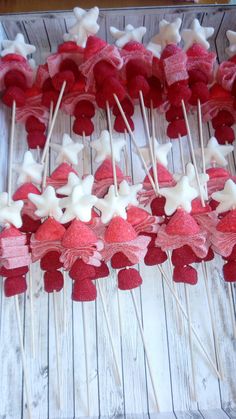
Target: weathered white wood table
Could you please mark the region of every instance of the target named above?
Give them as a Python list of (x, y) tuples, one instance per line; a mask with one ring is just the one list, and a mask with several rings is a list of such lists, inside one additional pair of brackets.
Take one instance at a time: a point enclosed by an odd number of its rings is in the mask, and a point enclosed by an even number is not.
[[(214, 314), (225, 380), (219, 382), (206, 362), (198, 348), (194, 343), (194, 357), (196, 365), (197, 403), (191, 400), (189, 386), (191, 379), (190, 357), (188, 341), (187, 324), (183, 321), (183, 334), (178, 333), (176, 319), (176, 306), (157, 268), (139, 266), (144, 281), (142, 287), (135, 291), (151, 356), (160, 403), (161, 414), (157, 414), (143, 349), (131, 300), (130, 293), (120, 292), (122, 335), (119, 328), (116, 279), (114, 272), (109, 279), (101, 279), (100, 283), (107, 302), (107, 309), (122, 373), (123, 387), (118, 389), (115, 381), (112, 355), (100, 300), (85, 305), (86, 319), (88, 331), (88, 352), (91, 401), (91, 417), (111, 417), (179, 419), (193, 418), (218, 419), (236, 418), (236, 361), (235, 352), (236, 344), (233, 340), (227, 289), (222, 279), (221, 269), (222, 263), (217, 257), (208, 267)], [(71, 279), (66, 280), (67, 332), (62, 334), (63, 295), (57, 295), (63, 375), (62, 379), (63, 407), (58, 411), (56, 400), (56, 358), (52, 296), (45, 293), (38, 265), (34, 264), (33, 269), (36, 351), (35, 361), (31, 356), (29, 294), (20, 298), (21, 317), (32, 392), (34, 418), (77, 418), (86, 416), (86, 387), (81, 303), (71, 303)], [(227, 7), (220, 8), (202, 7), (198, 8), (165, 9), (151, 8), (101, 11), (99, 36), (113, 43), (109, 30), (110, 24), (123, 29), (125, 24), (144, 25), (148, 28), (144, 44), (158, 31), (158, 23), (163, 16), (168, 20), (174, 19), (177, 13), (183, 20), (183, 27), (188, 27), (195, 16), (205, 25), (215, 27), (215, 33), (211, 40), (211, 48), (216, 51), (220, 61), (225, 58), (224, 50), (226, 45), (225, 29), (236, 29), (236, 9)], [(12, 299), (6, 299), (1, 291), (0, 390), (0, 418), (27, 418), (14, 303)], [(1, 16), (0, 39), (13, 38), (20, 30), (28, 41), (37, 47), (35, 58), (37, 63), (43, 63), (48, 54), (54, 51), (62, 40), (62, 36), (73, 19), (71, 12)], [(199, 283), (189, 290), (193, 323), (211, 356), (215, 361), (215, 352), (205, 288), (201, 269), (199, 265)], [(9, 111), (0, 104), (0, 189), (5, 189), (8, 149)], [(81, 141), (71, 130), (72, 122), (69, 117), (60, 114), (53, 135), (53, 142), (60, 142), (64, 131)], [(20, 162), (27, 147), (24, 128), (17, 124), (14, 152), (14, 162)], [(131, 173), (135, 182), (143, 180), (144, 173), (137, 157), (129, 146)], [(96, 168), (91, 151), (87, 145), (85, 158), (78, 168), (80, 174), (94, 172)], [(170, 163), (171, 170), (180, 171), (180, 157), (178, 145), (174, 142)], [(138, 108), (135, 119), (137, 138), (141, 146), (146, 142)], [(155, 123), (159, 141), (167, 141), (165, 133), (165, 122), (159, 115)], [(99, 113), (96, 118), (96, 132), (93, 139), (106, 124), (103, 114)], [(196, 116), (192, 115), (191, 121), (195, 146), (199, 147), (196, 127)], [(184, 287), (180, 284), (177, 288), (182, 303), (185, 307)], [(211, 128), (204, 125), (204, 142), (209, 138)], [(190, 160), (186, 139), (184, 139), (185, 160)], [(51, 152), (50, 169), (54, 168), (55, 154)]]

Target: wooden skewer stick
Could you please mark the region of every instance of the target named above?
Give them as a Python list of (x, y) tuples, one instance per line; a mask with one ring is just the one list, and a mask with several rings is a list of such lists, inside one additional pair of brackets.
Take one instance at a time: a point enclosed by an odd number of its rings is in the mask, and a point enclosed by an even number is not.
[(108, 122), (108, 127), (110, 139), (111, 154), (112, 162), (112, 166), (114, 185), (115, 191), (115, 195), (118, 196), (118, 192), (117, 177), (115, 161), (114, 154), (113, 145), (113, 141), (112, 128), (110, 111), (109, 104), (107, 100), (106, 105), (107, 118)]
[[(205, 160), (204, 147), (203, 134), (202, 119), (201, 104), (199, 99), (198, 98), (197, 107), (198, 125), (199, 135), (201, 151), (202, 162), (203, 168), (203, 173), (206, 174), (206, 167)], [(205, 187), (206, 199), (208, 199), (208, 193), (207, 184), (206, 182)]]
[(125, 168), (126, 176), (129, 176), (129, 161), (127, 149), (127, 132), (126, 129), (124, 132), (124, 136), (126, 144), (125, 145), (123, 150), (125, 163)]
[(64, 283), (63, 290), (63, 332), (65, 333), (67, 329), (67, 291), (66, 293), (67, 287), (67, 282), (66, 271), (64, 270), (62, 271), (63, 277), (63, 285)]
[(230, 305), (230, 313), (232, 322), (233, 332), (233, 336), (235, 340), (236, 338), (236, 324), (235, 315), (234, 304), (232, 288), (230, 283), (228, 281), (227, 283), (227, 287), (229, 299)]
[(29, 268), (29, 291), (30, 309), (30, 316), (31, 334), (31, 345), (32, 355), (34, 359), (35, 357), (35, 330), (34, 313), (33, 294), (33, 290), (32, 271), (32, 267), (30, 263)]
[(56, 353), (56, 360), (57, 374), (57, 378), (58, 394), (57, 392), (58, 398), (58, 408), (61, 409), (62, 407), (62, 402), (61, 387), (62, 383), (61, 380), (61, 376), (60, 353), (59, 340), (58, 323), (57, 308), (56, 291), (53, 291), (53, 301), (54, 317), (55, 333)]
[(82, 313), (83, 331), (84, 345), (85, 357), (85, 361), (86, 379), (86, 383), (87, 401), (87, 415), (89, 418), (90, 414), (90, 399), (89, 380), (89, 368), (87, 352), (87, 334), (86, 329), (85, 310), (85, 306), (83, 302), (82, 303)]
[[(176, 310), (177, 314), (176, 318), (177, 328), (179, 334), (182, 335), (183, 332), (181, 312), (180, 311), (178, 305), (176, 305)], [(171, 261), (171, 255), (169, 250), (168, 253), (168, 262), (170, 274), (171, 277), (173, 277), (173, 267)], [(176, 282), (174, 281), (172, 281), (174, 291), (178, 296), (178, 291)]]
[(193, 341), (192, 337), (191, 318), (191, 313), (189, 299), (189, 292), (188, 287), (185, 283), (185, 292), (186, 304), (188, 320), (188, 334), (189, 338), (190, 354), (191, 365), (192, 379), (192, 390), (191, 392), (192, 398), (195, 402), (196, 400), (196, 381), (195, 377), (196, 377), (195, 369), (195, 365), (193, 353)]

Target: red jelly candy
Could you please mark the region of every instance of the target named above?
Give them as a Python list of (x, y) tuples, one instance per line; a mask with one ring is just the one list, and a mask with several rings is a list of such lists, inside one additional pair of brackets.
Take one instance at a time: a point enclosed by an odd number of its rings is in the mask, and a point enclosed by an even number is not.
[(172, 258), (171, 256), (172, 264), (175, 266), (181, 266), (188, 265), (194, 263), (199, 262), (199, 259), (195, 254), (192, 249), (187, 245), (185, 245), (181, 247), (172, 251)]
[(60, 269), (63, 265), (60, 261), (60, 253), (56, 251), (50, 251), (41, 258), (40, 264), (40, 268), (45, 271), (54, 271)]
[(200, 82), (202, 82), (206, 84), (208, 83), (208, 78), (206, 74), (200, 70), (196, 69), (192, 69), (194, 70), (189, 70), (188, 74), (189, 76), (189, 84), (190, 86), (195, 83)]
[(26, 98), (25, 93), (21, 88), (13, 86), (7, 88), (4, 93), (2, 97), (2, 100), (5, 105), (9, 107), (12, 107), (14, 100), (16, 104), (16, 107), (21, 107), (25, 105)]
[(58, 51), (59, 53), (70, 52), (79, 53), (83, 53), (83, 48), (77, 45), (76, 42), (70, 41), (68, 41), (61, 44), (58, 47)]
[(12, 269), (6, 269), (6, 268), (2, 266), (0, 269), (0, 276), (5, 277), (11, 278), (12, 277), (18, 277), (23, 276), (27, 274), (29, 270), (28, 266), (25, 266)]
[(96, 288), (92, 281), (89, 279), (85, 279), (81, 281), (74, 281), (73, 285), (72, 296), (72, 300), (75, 301), (79, 301), (83, 302), (88, 301), (92, 301), (96, 300), (97, 294)]
[(179, 47), (175, 44), (171, 43), (166, 46), (162, 52), (160, 59), (163, 60), (182, 51), (180, 47)]
[(49, 91), (54, 90), (54, 86), (53, 85), (52, 80), (49, 76), (49, 78), (45, 80), (42, 86), (42, 92), (46, 92)]
[(108, 102), (110, 107), (114, 106), (116, 102), (114, 97), (114, 93), (117, 96), (120, 102), (125, 98), (126, 94), (126, 92), (123, 86), (120, 81), (113, 77), (110, 77), (102, 87), (101, 89), (97, 91), (96, 98), (97, 99), (98, 106), (104, 109), (106, 108), (106, 102)]
[(110, 274), (109, 269), (106, 263), (105, 262), (101, 262), (101, 265), (98, 267), (94, 267), (95, 269), (95, 277), (94, 279), (104, 278), (109, 276)]
[(56, 271), (46, 271), (44, 274), (44, 289), (47, 293), (51, 293), (55, 291), (58, 292), (62, 290), (64, 283), (63, 275), (60, 271), (54, 270)]
[(148, 94), (150, 90), (150, 88), (148, 82), (145, 77), (141, 76), (136, 76), (129, 80), (128, 85), (128, 91), (131, 97), (136, 99), (140, 97), (140, 92), (142, 92), (142, 93), (145, 98)]
[(77, 259), (72, 266), (69, 272), (70, 277), (74, 280), (80, 280), (89, 279), (93, 279), (95, 276), (95, 270), (94, 266), (87, 264), (81, 259)]
[(53, 103), (53, 107), (55, 107), (57, 103), (59, 95), (59, 92), (56, 92), (55, 90), (51, 90), (43, 93), (42, 98), (42, 105), (43, 105), (48, 108), (50, 108), (51, 104), (52, 103)]
[[(132, 116), (134, 112), (134, 106), (133, 104), (127, 96), (121, 103), (122, 108), (125, 114), (129, 116)], [(113, 108), (113, 114), (116, 116), (120, 115), (120, 112), (118, 107), (116, 103)]]
[(43, 123), (37, 118), (33, 116), (29, 116), (26, 121), (25, 126), (27, 132), (37, 131), (41, 132), (45, 132), (46, 128), (45, 124)]
[(233, 143), (235, 139), (235, 135), (233, 130), (231, 127), (225, 126), (219, 126), (215, 131), (215, 136), (218, 142), (223, 145), (227, 143), (231, 144)]
[(111, 265), (113, 269), (120, 269), (125, 267), (134, 265), (134, 263), (133, 263), (128, 259), (126, 255), (121, 252), (117, 252), (119, 253), (114, 254), (111, 259)]
[(148, 266), (153, 266), (155, 265), (164, 263), (167, 259), (167, 255), (161, 248), (157, 247), (150, 247), (147, 252), (144, 258), (144, 263)]
[(215, 255), (214, 254), (214, 253), (211, 247), (210, 247), (206, 256), (203, 258), (201, 259), (205, 262), (208, 262), (213, 260)]
[(76, 105), (73, 113), (76, 118), (81, 116), (89, 118), (92, 118), (95, 114), (95, 108), (92, 102), (91, 102), (87, 100), (80, 100)]
[(23, 275), (19, 276), (11, 277), (5, 279), (4, 284), (4, 293), (6, 297), (10, 297), (24, 293), (27, 289), (27, 285), (25, 276)]
[(75, 81), (75, 78), (73, 73), (74, 72), (66, 70), (68, 71), (59, 72), (53, 76), (52, 81), (55, 90), (60, 91), (64, 82), (66, 82), (64, 93), (68, 93), (71, 89)]
[(144, 101), (145, 105), (147, 108), (151, 108), (151, 105), (155, 108), (159, 107), (163, 102), (162, 93), (159, 89), (154, 88), (150, 88), (149, 93), (144, 97)]
[(209, 92), (208, 88), (206, 84), (202, 82), (196, 82), (198, 83), (194, 83), (191, 87), (191, 96), (189, 100), (189, 103), (194, 106), (196, 106), (198, 102), (199, 99), (200, 103), (205, 103), (208, 99), (209, 101)]
[(93, 131), (94, 131), (94, 127), (93, 123), (89, 118), (80, 116), (74, 120), (73, 127), (73, 132), (78, 135), (83, 136), (83, 135), (88, 136), (92, 135)]
[(129, 269), (123, 269), (119, 271), (118, 276), (118, 288), (121, 290), (131, 290), (131, 289), (139, 287), (142, 283), (142, 279), (139, 273), (136, 269), (132, 268), (127, 268)]
[(224, 264), (223, 268), (223, 272), (224, 280), (227, 282), (236, 282), (236, 261), (232, 261), (232, 260)]
[(105, 60), (100, 60), (100, 61), (96, 63), (93, 70), (94, 76), (97, 86), (102, 86), (105, 81), (106, 83), (107, 78), (112, 77), (116, 77), (118, 76), (118, 72), (117, 70), (112, 64)]
[(27, 137), (28, 147), (32, 149), (36, 149), (38, 147), (42, 149), (44, 147), (46, 140), (46, 136), (43, 132), (39, 131), (34, 131), (29, 133), (28, 133)]
[(212, 125), (214, 129), (225, 125), (230, 127), (231, 126), (234, 124), (234, 118), (232, 114), (228, 111), (226, 110), (222, 110), (218, 112), (218, 113), (212, 120)]
[(137, 59), (130, 59), (126, 65), (126, 76), (127, 80), (131, 79), (135, 76), (139, 75), (145, 77), (145, 79), (148, 75), (148, 69), (146, 63), (137, 58)]
[(41, 224), (41, 220), (35, 220), (30, 217), (26, 214), (23, 214), (22, 217), (22, 221), (23, 223), (20, 229), (18, 229), (22, 232), (28, 233), (32, 233), (36, 232), (39, 227)]
[(171, 105), (178, 107), (181, 106), (181, 101), (188, 102), (191, 96), (191, 92), (190, 88), (186, 85), (180, 84), (182, 83), (177, 82), (170, 86), (168, 90), (167, 97)]
[(61, 63), (59, 69), (60, 72), (69, 71), (73, 73), (74, 77), (75, 80), (79, 79), (80, 75), (80, 72), (76, 63), (71, 59), (64, 59)]
[(186, 126), (184, 119), (180, 119), (170, 122), (167, 128), (167, 134), (169, 138), (174, 139), (178, 138), (180, 135), (180, 137), (185, 136), (187, 135), (187, 131)]
[[(126, 131), (127, 133), (127, 128), (123, 118), (121, 115), (118, 115), (115, 120), (114, 125), (114, 129), (116, 132), (123, 133)], [(132, 119), (128, 116), (126, 116), (126, 118), (132, 131), (134, 131), (134, 123)]]
[(174, 268), (173, 273), (173, 278), (174, 282), (179, 283), (184, 283), (192, 285), (196, 285), (198, 281), (197, 271), (191, 266), (187, 266), (179, 266)]
[(21, 71), (14, 69), (7, 72), (4, 77), (4, 83), (6, 88), (13, 86), (15, 86), (21, 88), (22, 90), (26, 89), (27, 85), (25, 76)]
[(181, 105), (180, 107), (170, 106), (169, 110), (167, 111), (165, 115), (168, 122), (171, 122), (177, 119), (183, 119), (184, 115), (183, 116), (183, 111)]
[(159, 196), (155, 198), (152, 200), (150, 207), (151, 206), (152, 215), (157, 216), (165, 216), (164, 205), (165, 207), (166, 198), (161, 196)]

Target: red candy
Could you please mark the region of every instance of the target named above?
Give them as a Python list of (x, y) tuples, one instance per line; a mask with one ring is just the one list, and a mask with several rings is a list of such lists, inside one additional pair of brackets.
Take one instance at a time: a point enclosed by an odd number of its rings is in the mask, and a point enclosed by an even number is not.
[[(123, 118), (121, 115), (118, 115), (115, 120), (114, 125), (114, 129), (116, 132), (123, 133), (126, 131), (127, 133), (127, 128)], [(132, 131), (134, 131), (134, 123), (132, 119), (132, 118), (127, 115), (126, 116), (127, 120)]]
[(33, 116), (31, 116), (27, 118), (25, 126), (27, 132), (37, 131), (42, 132), (43, 132), (47, 129), (46, 128), (45, 124), (40, 121), (40, 120)]
[(233, 130), (231, 127), (227, 126), (219, 126), (215, 131), (215, 136), (219, 144), (223, 144), (223, 145), (227, 143), (231, 144), (233, 143), (235, 139), (235, 135)]
[(100, 60), (94, 67), (93, 72), (94, 72), (94, 76), (97, 86), (102, 86), (105, 81), (106, 84), (107, 79), (111, 77), (118, 77), (118, 72), (116, 68), (110, 63), (104, 60)]
[(195, 57), (196, 56), (203, 56), (208, 54), (207, 50), (202, 45), (198, 43), (194, 43), (187, 51), (187, 55), (191, 57), (191, 56)]
[(35, 234), (35, 239), (41, 241), (48, 241), (61, 240), (61, 239), (65, 232), (65, 228), (51, 217), (50, 217), (45, 221), (43, 222)]
[(30, 217), (26, 214), (23, 214), (22, 217), (22, 221), (23, 223), (20, 229), (21, 232), (29, 233), (33, 233), (37, 231), (37, 230), (41, 224), (41, 220), (35, 220)]
[(235, 233), (236, 231), (236, 210), (232, 210), (221, 219), (217, 225), (217, 230), (222, 232), (229, 233)]
[(179, 283), (184, 283), (192, 285), (196, 285), (198, 281), (197, 272), (192, 266), (187, 266), (179, 266), (174, 268), (173, 273), (173, 278), (174, 282)]
[[(95, 173), (95, 180), (98, 181), (105, 179), (108, 179), (113, 177), (112, 163), (110, 159), (106, 159), (98, 168)], [(123, 178), (123, 174), (119, 166), (117, 164), (116, 167), (116, 172), (117, 178)]]
[(157, 196), (159, 197), (154, 198), (151, 203), (151, 210), (153, 215), (158, 216), (165, 216), (164, 205), (165, 207), (166, 198), (161, 196)]
[(16, 107), (21, 107), (25, 105), (26, 98), (25, 93), (21, 88), (13, 86), (12, 86), (8, 88), (7, 88), (4, 93), (2, 97), (2, 100), (5, 105), (9, 107), (12, 107), (14, 100), (16, 103)]
[(110, 77), (102, 87), (99, 91), (98, 89), (96, 93), (96, 98), (98, 106), (105, 110), (106, 106), (106, 102), (108, 102), (110, 107), (114, 106), (116, 102), (114, 98), (114, 94), (117, 96), (120, 102), (125, 98), (126, 94), (126, 92), (123, 86), (120, 81), (113, 77)]
[(91, 102), (87, 100), (81, 100), (76, 104), (73, 115), (77, 118), (83, 116), (83, 117), (92, 118), (95, 114), (95, 108), (92, 102)]
[(161, 55), (161, 58), (159, 59), (163, 60), (182, 51), (180, 47), (179, 48), (176, 44), (170, 43), (172, 44), (168, 44), (164, 49)]
[(54, 85), (55, 90), (60, 91), (64, 82), (66, 82), (64, 93), (68, 93), (72, 88), (73, 85), (75, 81), (75, 78), (73, 72), (68, 70), (66, 71), (60, 72), (54, 75), (52, 79), (53, 87)]
[(191, 91), (189, 87), (188, 86), (178, 82), (176, 82), (169, 87), (167, 95), (169, 101), (172, 106), (178, 107), (181, 105), (181, 101), (188, 102), (191, 96)]
[(166, 227), (166, 232), (170, 235), (177, 235), (181, 236), (192, 235), (199, 233), (200, 228), (192, 216), (185, 211), (181, 209), (180, 209), (175, 212), (175, 213), (170, 219)]
[(45, 80), (42, 86), (42, 92), (46, 92), (49, 91), (54, 90), (54, 86), (53, 85), (52, 80), (49, 76), (49, 78)]
[(84, 50), (84, 61), (86, 61), (92, 57), (96, 56), (96, 53), (101, 50), (107, 45), (105, 41), (95, 36), (89, 36), (87, 40), (86, 47)]
[(14, 201), (19, 200), (24, 200), (28, 199), (28, 195), (29, 193), (40, 194), (40, 192), (38, 188), (33, 184), (29, 182), (26, 182), (17, 189), (13, 195), (12, 198)]
[(84, 263), (82, 259), (77, 259), (71, 268), (69, 272), (70, 277), (74, 280), (81, 280), (90, 279), (94, 279), (95, 275), (96, 275), (94, 266)]
[(4, 284), (4, 293), (6, 297), (10, 297), (24, 293), (27, 289), (27, 285), (25, 276), (23, 275), (19, 276), (18, 276), (7, 278), (5, 279)]
[(72, 300), (77, 301), (85, 302), (86, 301), (92, 301), (96, 300), (97, 294), (96, 288), (95, 286), (90, 279), (85, 279), (81, 281), (76, 281), (73, 283)]
[(51, 251), (49, 252), (41, 258), (40, 264), (40, 268), (45, 271), (50, 271), (48, 272), (54, 271), (61, 268), (63, 265), (60, 261), (60, 253), (55, 251)]
[(199, 99), (200, 103), (204, 103), (209, 100), (209, 92), (208, 88), (206, 84), (202, 82), (195, 82), (191, 87), (191, 96), (189, 100), (189, 103), (194, 106), (196, 106), (198, 102)]
[(137, 235), (133, 227), (126, 221), (120, 217), (116, 217), (112, 219), (105, 232), (104, 237), (104, 238), (107, 243), (116, 243), (130, 241), (136, 238), (138, 236)]
[(194, 263), (199, 262), (199, 259), (195, 254), (192, 249), (187, 245), (185, 245), (180, 248), (172, 250), (172, 255), (171, 260), (173, 265), (176, 266), (181, 266), (188, 265)]
[(88, 136), (92, 135), (93, 131), (94, 131), (94, 127), (93, 123), (90, 119), (86, 117), (80, 116), (75, 119), (73, 125), (73, 132), (78, 135), (83, 136), (83, 135)]
[(167, 128), (167, 134), (169, 138), (174, 139), (178, 138), (180, 135), (180, 137), (188, 135), (187, 134), (187, 130), (186, 125), (184, 119), (178, 119), (169, 123), (168, 127)]
[(12, 277), (16, 277), (25, 276), (28, 272), (28, 266), (19, 267), (14, 269), (6, 269), (6, 268), (2, 266), (0, 269), (0, 276), (5, 277), (11, 278)]
[[(122, 108), (126, 116), (132, 116), (134, 112), (134, 106), (133, 104), (127, 96), (121, 103)], [(116, 116), (120, 115), (120, 112), (118, 107), (116, 103), (113, 108), (113, 114)]]
[(59, 92), (53, 91), (55, 90), (51, 90), (43, 93), (42, 98), (42, 105), (43, 105), (48, 108), (50, 108), (52, 102), (53, 106), (54, 107), (55, 107), (57, 103), (59, 95)]
[(190, 86), (195, 83), (200, 82), (202, 82), (206, 84), (208, 83), (208, 78), (206, 74), (200, 70), (196, 69), (192, 69), (194, 70), (189, 70), (188, 74), (189, 76), (189, 84)]
[(82, 222), (78, 220), (74, 220), (71, 224), (69, 228), (67, 230), (62, 240), (62, 245), (67, 248), (78, 248), (89, 245), (89, 244), (93, 244), (97, 242), (97, 239), (95, 233), (87, 226)]
[(139, 75), (145, 77), (149, 76), (148, 75), (148, 71), (147, 66), (145, 62), (140, 60), (141, 59), (133, 59), (129, 60), (126, 66), (126, 76), (127, 80), (131, 79), (135, 76)]
[(76, 42), (70, 41), (68, 41), (61, 44), (58, 47), (58, 51), (59, 53), (70, 52), (79, 53), (83, 53), (83, 48), (77, 45)]
[(141, 76), (138, 75), (129, 80), (128, 85), (128, 91), (131, 97), (135, 99), (139, 98), (140, 96), (140, 92), (142, 92), (142, 93), (145, 98), (148, 94), (150, 90), (150, 88), (148, 82), (145, 77)]
[(41, 131), (33, 131), (29, 133), (28, 133), (27, 137), (28, 147), (32, 149), (36, 149), (38, 147), (42, 149), (44, 147), (46, 140), (46, 135)]
[(98, 267), (94, 267), (95, 269), (95, 275), (94, 279), (104, 278), (109, 276), (110, 272), (109, 273), (109, 269), (106, 263), (105, 262), (101, 262), (101, 265)]
[(212, 120), (212, 125), (214, 129), (225, 125), (230, 127), (231, 126), (234, 124), (234, 118), (232, 114), (228, 111), (226, 110), (222, 110), (218, 112), (218, 113)]
[(56, 271), (46, 271), (44, 274), (44, 289), (47, 293), (51, 293), (55, 291), (58, 292), (62, 290), (64, 283), (63, 275), (60, 271), (54, 270)]
[(59, 69), (60, 72), (69, 71), (73, 73), (75, 80), (79, 79), (80, 75), (80, 72), (77, 65), (76, 64), (72, 59), (66, 59), (61, 62)]
[(228, 261), (228, 262), (224, 264), (223, 268), (223, 272), (224, 280), (227, 282), (236, 282), (236, 261)]
[(119, 271), (118, 276), (118, 288), (121, 290), (130, 290), (139, 287), (142, 283), (142, 279), (139, 273), (136, 269), (130, 268), (128, 269), (124, 269)]
[(25, 76), (21, 71), (14, 69), (9, 71), (5, 74), (4, 81), (4, 83), (6, 88), (13, 86), (15, 86), (21, 88), (22, 90), (26, 89), (27, 85)]
[(125, 267), (134, 265), (126, 256), (126, 255), (121, 252), (117, 252), (119, 253), (114, 254), (111, 259), (111, 265), (113, 269), (120, 269)]
[(161, 248), (157, 247), (150, 247), (147, 252), (144, 259), (144, 263), (148, 266), (153, 266), (155, 265), (164, 263), (167, 259), (167, 255), (166, 254)]
[(169, 110), (167, 111), (165, 115), (168, 122), (171, 122), (177, 119), (183, 119), (184, 115), (183, 116), (183, 111), (181, 105), (180, 107), (170, 106)]

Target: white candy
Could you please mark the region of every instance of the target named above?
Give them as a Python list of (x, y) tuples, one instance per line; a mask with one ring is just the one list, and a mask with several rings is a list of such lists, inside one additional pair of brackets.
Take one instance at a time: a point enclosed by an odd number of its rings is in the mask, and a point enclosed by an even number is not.
[[(158, 143), (158, 142), (155, 137), (154, 142), (154, 154), (156, 158), (156, 161), (165, 167), (169, 166), (168, 165), (168, 161), (167, 156), (170, 151), (172, 147), (171, 141), (163, 144)], [(145, 161), (148, 166), (152, 164), (151, 156), (149, 147), (143, 147), (141, 148), (140, 149), (140, 153), (141, 152)]]
[(3, 40), (2, 43), (2, 47), (1, 56), (3, 57), (9, 54), (18, 54), (24, 57), (25, 58), (36, 51), (36, 47), (33, 45), (25, 43), (24, 37), (22, 33), (18, 33), (15, 38), (14, 40)]
[(225, 157), (231, 153), (233, 151), (234, 147), (231, 145), (220, 145), (215, 137), (211, 137), (207, 144), (207, 146), (204, 150), (205, 161), (206, 165), (212, 165), (217, 164), (220, 166), (225, 166), (229, 163)]
[(119, 48), (123, 48), (128, 42), (132, 41), (141, 42), (143, 37), (147, 31), (146, 27), (141, 26), (141, 27), (134, 28), (132, 24), (128, 24), (123, 31), (120, 30), (112, 26), (110, 28), (110, 32), (114, 39), (116, 39), (116, 44)]
[(4, 226), (8, 227), (11, 225), (15, 226), (16, 228), (20, 228), (22, 225), (21, 211), (23, 207), (24, 203), (22, 200), (14, 201), (12, 201), (9, 206), (8, 203), (8, 194), (7, 192), (3, 192), (1, 193), (0, 194), (0, 225), (6, 227)]
[(81, 184), (82, 180), (74, 173), (73, 172), (69, 173), (67, 184), (66, 184), (61, 187), (57, 189), (57, 193), (61, 195), (69, 196), (72, 192), (74, 187)]
[(198, 196), (198, 191), (189, 184), (189, 180), (187, 176), (182, 176), (178, 182), (175, 187), (161, 188), (159, 193), (166, 198), (165, 208), (165, 213), (169, 216), (173, 214), (179, 207), (190, 213), (191, 211), (191, 204), (192, 200)]
[(210, 45), (207, 39), (211, 37), (212, 36), (214, 32), (214, 28), (212, 27), (202, 27), (198, 19), (194, 19), (191, 25), (190, 29), (184, 29), (182, 32), (182, 37), (185, 43), (184, 48), (184, 50), (188, 50), (194, 43), (196, 43), (200, 44), (207, 49), (209, 49)]
[(111, 185), (106, 196), (102, 199), (98, 199), (98, 200), (95, 206), (100, 212), (101, 210), (101, 219), (102, 223), (106, 224), (111, 221), (112, 217), (119, 216), (123, 218), (123, 219), (127, 219), (126, 206), (127, 208), (127, 201), (126, 197), (122, 196), (118, 193), (116, 197), (114, 185)]
[(83, 144), (76, 142), (73, 141), (69, 135), (65, 133), (62, 140), (62, 145), (56, 144), (50, 144), (51, 148), (59, 153), (56, 160), (56, 163), (59, 164), (66, 162), (76, 165), (80, 164), (79, 163), (79, 158), (78, 154), (81, 152), (84, 147)]
[(62, 211), (59, 205), (60, 201), (60, 199), (56, 197), (55, 189), (51, 186), (47, 186), (43, 193), (40, 195), (29, 193), (28, 197), (31, 202), (35, 205), (37, 209), (35, 212), (36, 215), (41, 218), (48, 217), (52, 217), (56, 220), (59, 221), (62, 215)]
[(34, 159), (33, 155), (30, 151), (26, 151), (24, 155), (23, 161), (22, 165), (14, 165), (13, 168), (18, 174), (19, 172), (19, 176), (17, 179), (17, 185), (19, 185), (23, 184), (27, 182), (32, 182), (36, 184), (40, 185), (42, 181), (42, 175), (44, 166), (41, 164), (37, 163)]
[(179, 32), (180, 26), (181, 28), (182, 21), (180, 18), (176, 18), (173, 22), (169, 22), (164, 19), (161, 20), (159, 24), (159, 33), (152, 38), (149, 44), (158, 46), (158, 49), (156, 50), (157, 52), (159, 48), (164, 49), (167, 45), (172, 43), (177, 44), (181, 41), (181, 37)]
[(119, 195), (125, 199), (126, 201), (127, 206), (130, 205), (137, 206), (139, 203), (137, 197), (138, 192), (141, 191), (142, 187), (142, 184), (131, 185), (130, 186), (126, 180), (123, 180), (119, 185)]
[(229, 42), (229, 46), (226, 49), (226, 53), (231, 57), (236, 54), (236, 32), (231, 30), (227, 30), (226, 32), (226, 36)]
[[(103, 130), (98, 140), (93, 141), (90, 143), (91, 147), (95, 150), (95, 161), (96, 163), (100, 163), (104, 161), (107, 157), (111, 157), (112, 152), (111, 154), (110, 136), (109, 132), (107, 130)], [(113, 142), (113, 152), (115, 161), (120, 162), (120, 153), (126, 142), (122, 139), (114, 141)]]
[(223, 190), (212, 194), (212, 198), (216, 201), (220, 203), (217, 207), (216, 210), (217, 213), (222, 213), (236, 208), (236, 185), (233, 181), (233, 180), (230, 179), (226, 181), (226, 182)]
[[(197, 180), (195, 171), (194, 166), (192, 163), (188, 163), (186, 166), (186, 175), (189, 181), (190, 186), (196, 189), (199, 197), (200, 195), (200, 194)], [(207, 174), (201, 173), (197, 176), (199, 176), (199, 178), (201, 193), (203, 197), (203, 199), (207, 199), (207, 194), (205, 186), (209, 179), (209, 175)], [(178, 181), (181, 179), (182, 175), (175, 174), (174, 177), (175, 180)]]
[(156, 42), (151, 41), (147, 44), (146, 49), (150, 51), (151, 51), (154, 57), (160, 58), (161, 53), (162, 49), (161, 45), (154, 43)]
[(99, 30), (99, 26), (97, 22), (99, 15), (99, 11), (98, 7), (94, 7), (87, 11), (78, 7), (74, 7), (73, 11), (77, 21), (69, 30), (63, 37), (64, 41), (73, 41), (77, 43), (80, 47), (85, 47), (87, 40), (90, 35), (95, 35)]

